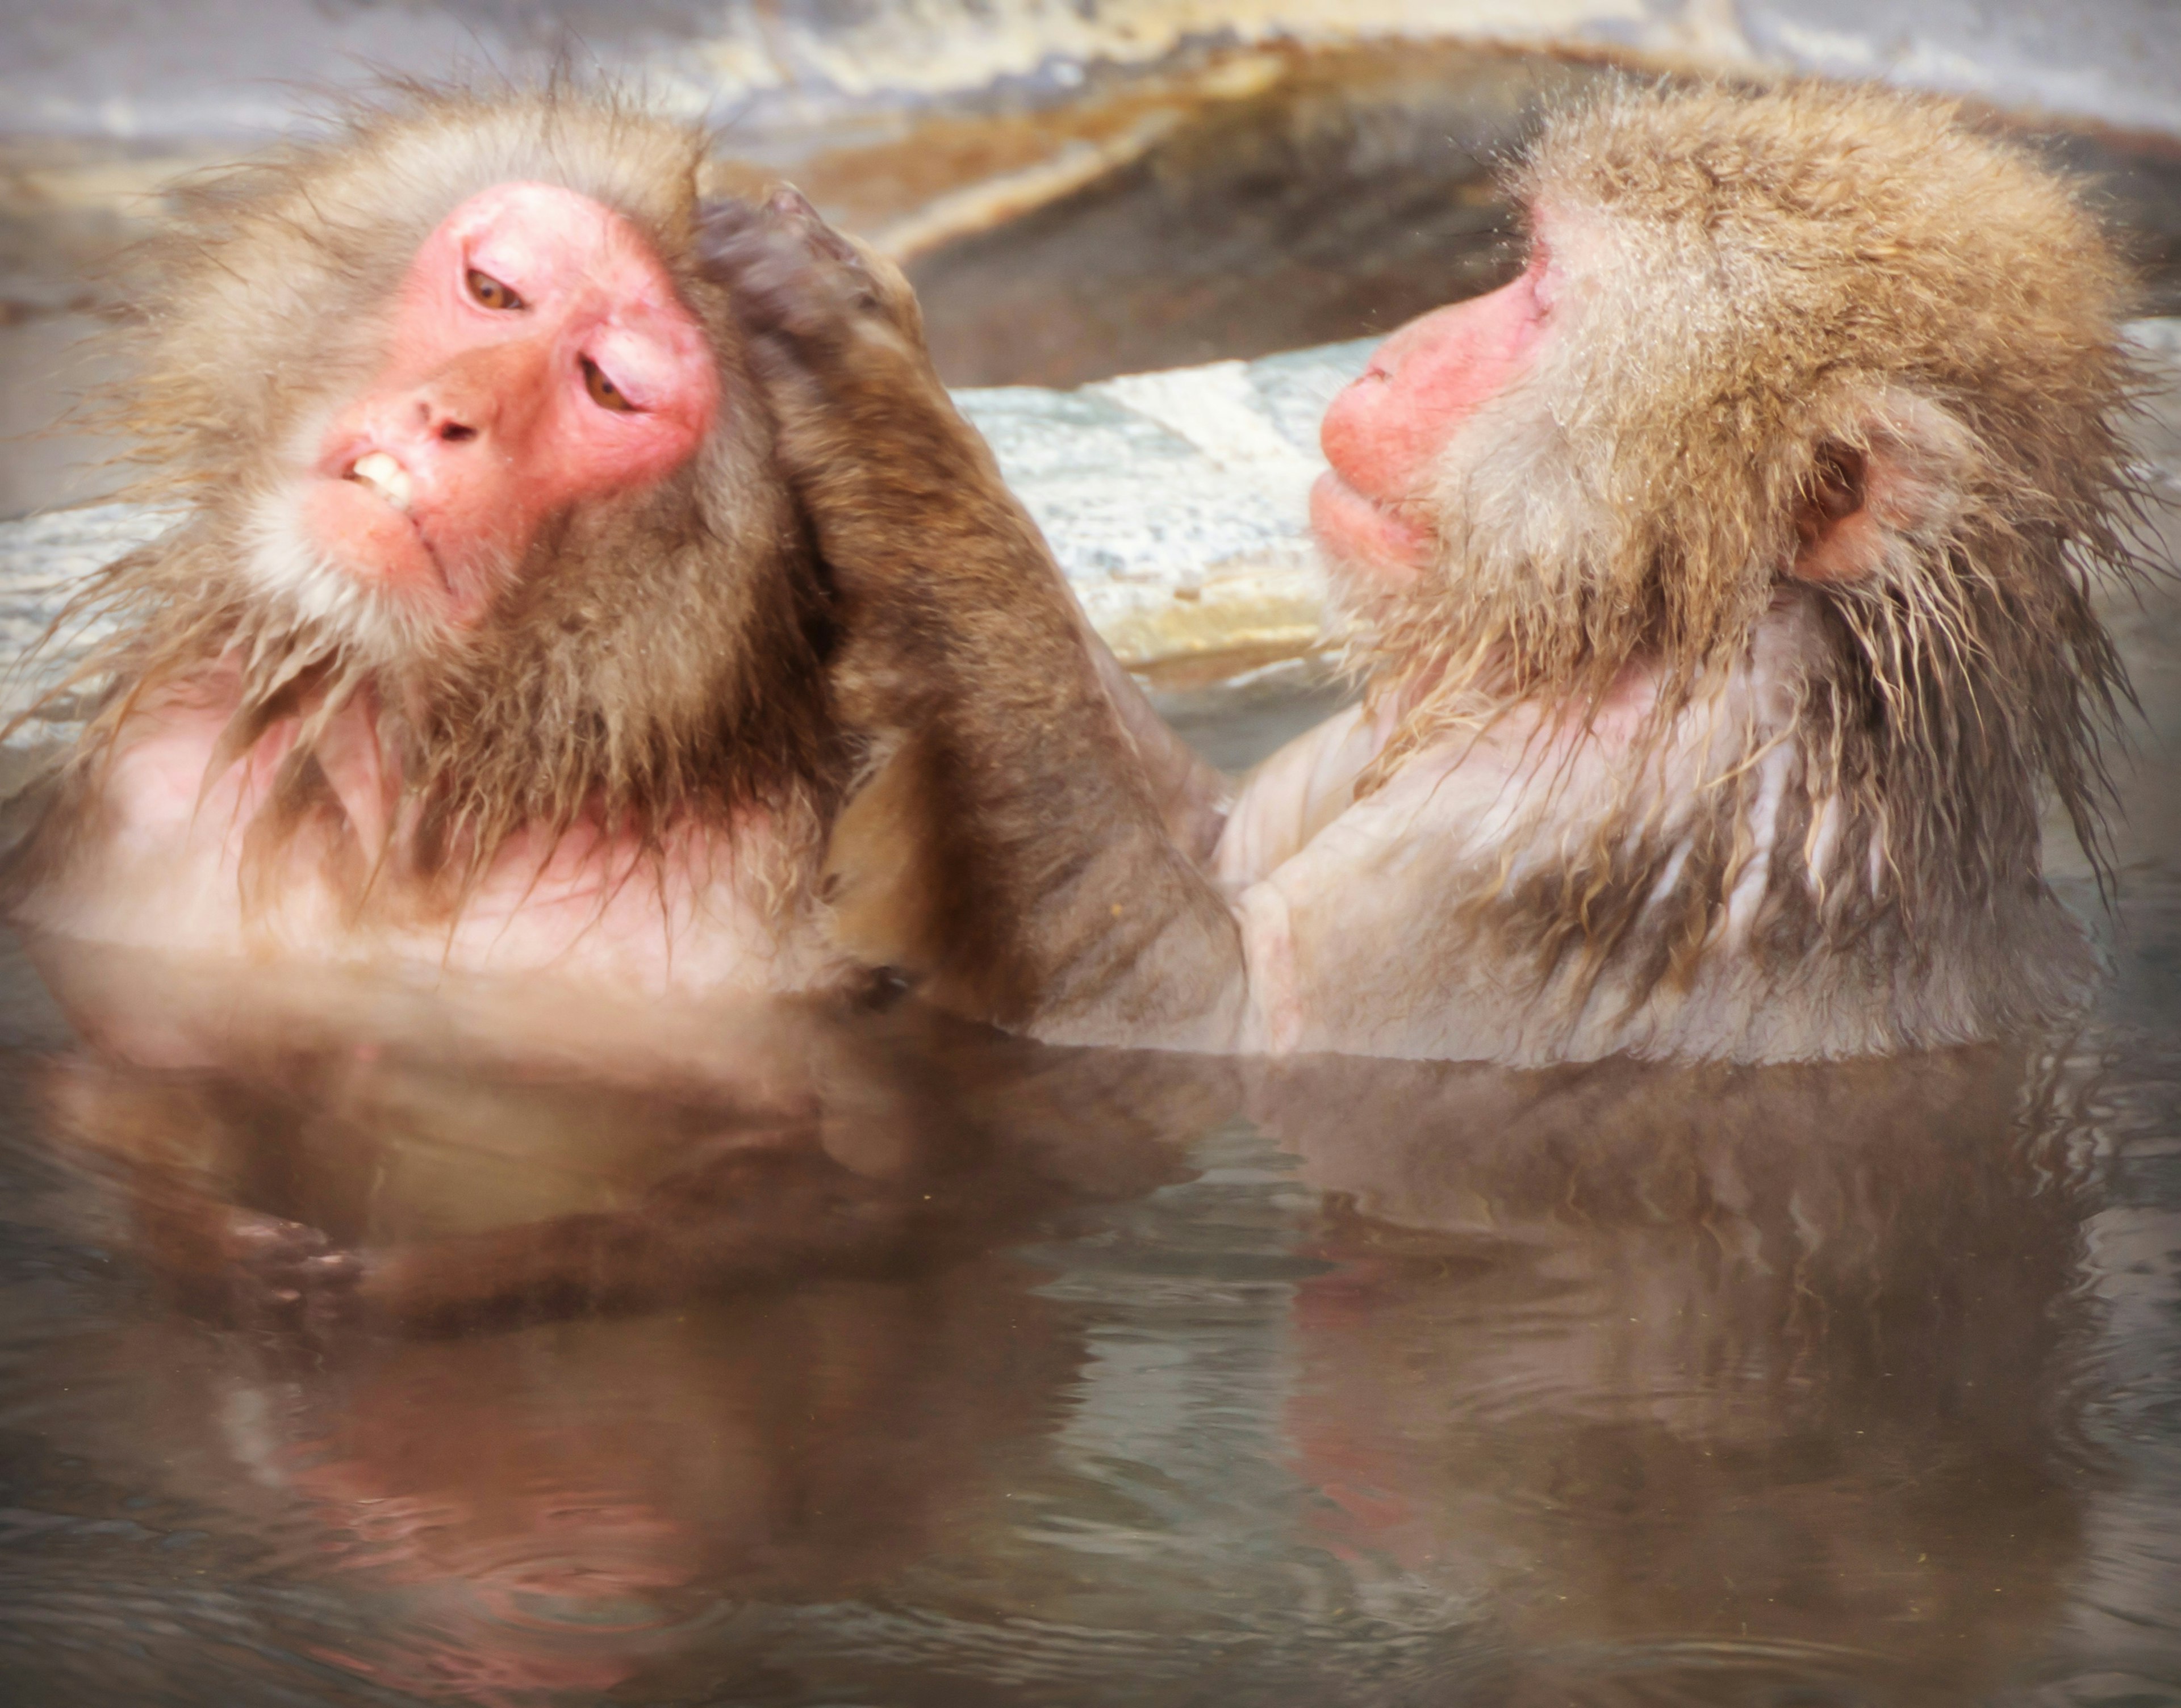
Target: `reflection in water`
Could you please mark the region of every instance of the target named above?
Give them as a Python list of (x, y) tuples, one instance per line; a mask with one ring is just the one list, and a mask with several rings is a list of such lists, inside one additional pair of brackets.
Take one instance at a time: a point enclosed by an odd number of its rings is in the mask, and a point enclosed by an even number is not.
[(112, 1158), (135, 1201), (138, 1236), (163, 1276), (251, 1325), (323, 1336), (351, 1328), (442, 1332), (668, 1303), (723, 1287), (903, 1268), (958, 1248), (987, 1249), (1048, 1204), (1142, 1191), (1173, 1169), (1173, 1129), (1203, 1114), (1229, 1070), (1175, 1056), (1041, 1050), (953, 1024), (910, 1006), (847, 1017), (795, 1003), (566, 1005), (548, 993), (467, 986), (424, 994), (353, 978), (249, 969), (229, 975), (114, 950), (44, 942), (34, 958), (80, 1033), (97, 1045), (53, 1062), (42, 1078), (49, 1116), (82, 1151)]
[[(591, 1320), (468, 1341), (381, 1345), (308, 1375), (225, 1366), (211, 1421), (237, 1473), (285, 1497), (282, 1518), (311, 1579), (351, 1598), (355, 1631), (328, 1633), (314, 1652), (358, 1676), (433, 1699), (516, 1701), (537, 1690), (600, 1691), (661, 1667), (711, 1637), (723, 1599), (831, 1599), (877, 1582), (931, 1551), (970, 1547), (995, 1519), (1010, 1453), (1045, 1429), (1066, 1361), (1066, 1331), (1005, 1263), (973, 1262), (896, 1285), (840, 1281), (624, 1322)], [(204, 1394), (181, 1393), (175, 1409), (202, 1408)]]
[[(2090, 1029), (2062, 1047), (1814, 1069), (1678, 1072), (1610, 1064), (1561, 1074), (1309, 1060), (1273, 1069), (1016, 1047), (899, 1008), (841, 1020), (787, 1007), (565, 1011), (531, 994), (235, 975), (0, 942), (0, 1701), (283, 1708), (324, 1704), (1444, 1705), (2181, 1704), (2181, 885), (2172, 743), (2181, 737), (2181, 616), (2165, 596), (2117, 616), (2151, 726), (2130, 795), (2113, 984)], [(1031, 235), (1108, 306), (1081, 234), (1141, 231), (1205, 253), (1199, 222), (1170, 218), (1183, 135), (1156, 168), (1062, 207)], [(1240, 763), (1299, 707), (1174, 703), (1193, 740)], [(2170, 399), (2151, 450), (2181, 457)], [(1345, 147), (1345, 120), (1294, 131)], [(927, 264), (981, 267), (970, 245)], [(1038, 277), (1019, 239), (1008, 277)]]
[(2084, 1274), (2109, 1089), (2098, 1068), (1986, 1052), (1822, 1069), (1666, 1071), (1613, 1064), (1556, 1074), (1315, 1059), (1271, 1068), (1029, 1049), (939, 1026), (907, 1007), (839, 1022), (792, 1010), (558, 1016), (522, 998), (236, 983), (47, 947), (42, 968), (87, 1045), (15, 1005), (14, 1103), (39, 1111), (0, 1151), (14, 1206), (0, 1350), (0, 1672), (23, 1701), (827, 1702), (1957, 1702), (1989, 1699), (2068, 1669), (2086, 1575), (2134, 1576), (2094, 1551), (2090, 1502), (2112, 1485)]
[[(2181, 1704), (2181, 888), (2167, 747), (2134, 780), (2112, 987), (2090, 1028), (2063, 1046), (1812, 1068), (1677, 1072), (1612, 1063), (1554, 1074), (1319, 1059), (1270, 1067), (1024, 1047), (938, 1023), (908, 1006), (842, 1019), (791, 1007), (564, 1011), (533, 994), (190, 970), (51, 945), (0, 956), (0, 1699), (11, 1704), (589, 1704), (1190, 1705)], [(2181, 727), (2170, 604), (2123, 624), (2159, 742)], [(1190, 726), (1236, 754), (1295, 709)]]
[(1639, 1673), (1657, 1700), (1736, 1700), (1755, 1679), (1841, 1678), (1938, 1700), (1977, 1700), (2046, 1640), (2079, 1546), (2079, 1454), (2068, 1442), (2069, 1297), (2082, 1213), (2065, 1126), (2048, 1120), (2019, 1063), (1992, 1052), (1834, 1067), (1666, 1072), (1615, 1064), (1550, 1075), (1328, 1061), (1278, 1076), (1265, 1092), (1265, 1116), (1329, 1206), (1320, 1252), (1339, 1266), (1302, 1288), (1295, 1314), (1301, 1366), (1289, 1410), (1298, 1463), (1323, 1494), (1317, 1523), (1362, 1574), (1446, 1576), (1487, 1593), (1532, 1685), (1576, 1701)]

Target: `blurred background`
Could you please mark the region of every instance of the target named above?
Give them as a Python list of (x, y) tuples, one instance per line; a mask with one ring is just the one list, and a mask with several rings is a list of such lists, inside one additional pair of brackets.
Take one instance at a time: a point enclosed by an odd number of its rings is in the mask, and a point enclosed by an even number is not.
[(925, 299), (936, 358), (953, 384), (1057, 384), (1367, 336), (1498, 280), (1510, 253), (1491, 168), (1548, 102), (1612, 74), (1856, 74), (1955, 93), (2088, 174), (2145, 268), (2145, 313), (2181, 311), (2181, 9), (2173, 0), (1927, 0), (1911, 7), (1872, 0), (8, 0), (0, 15), (0, 518), (85, 499), (112, 487), (96, 442), (51, 426), (102, 370), (84, 335), (135, 308), (100, 282), (101, 262), (161, 215), (163, 184), (321, 119), (333, 98), (384, 73), (517, 78), (559, 63), (606, 72), (719, 129), (724, 183), (792, 177), (828, 215), (904, 260)]

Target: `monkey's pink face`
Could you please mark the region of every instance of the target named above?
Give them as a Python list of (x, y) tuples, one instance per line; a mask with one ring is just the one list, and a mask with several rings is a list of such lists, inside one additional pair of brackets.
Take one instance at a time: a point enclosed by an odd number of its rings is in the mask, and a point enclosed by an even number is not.
[(719, 402), (716, 370), (705, 332), (681, 301), (659, 257), (622, 217), (577, 193), (540, 184), (510, 183), (485, 190), (455, 209), (419, 249), (397, 301), (385, 368), (335, 416), (323, 437), (301, 511), (305, 532), (336, 571), (458, 627), (472, 623), (489, 608), (505, 567), (520, 560), (543, 520), (578, 500), (657, 481), (685, 462), (703, 439)]
[(1331, 466), (1312, 488), (1311, 511), (1312, 530), (1328, 559), (1345, 575), (1382, 586), (1405, 582), (1429, 565), (1437, 547), (1429, 487), (1439, 451), (1479, 407), (1528, 371), (1546, 331), (1554, 278), (1542, 244), (1522, 276), (1495, 292), (1429, 312), (1398, 330), (1377, 350), (1364, 373), (1337, 395), (1322, 421), (1320, 443)]

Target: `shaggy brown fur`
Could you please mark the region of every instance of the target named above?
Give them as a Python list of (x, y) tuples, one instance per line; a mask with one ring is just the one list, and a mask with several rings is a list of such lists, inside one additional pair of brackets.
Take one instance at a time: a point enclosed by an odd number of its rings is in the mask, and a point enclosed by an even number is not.
[[(844, 813), (831, 845), (832, 919), (847, 947), (921, 980), (934, 1000), (974, 1017), (1061, 1038), (1060, 1015), (1097, 1011), (1120, 993), (1136, 1037), (1168, 1044), (1205, 1040), (1220, 958), (1233, 952), (1234, 931), (1217, 897), (1189, 893), (1204, 822), (1222, 792), (1089, 632), (1030, 518), (1007, 491), (988, 449), (955, 410), (924, 348), (921, 315), (907, 280), (885, 259), (831, 231), (792, 189), (759, 209), (720, 207), (701, 243), (711, 270), (732, 284), (778, 427), (778, 455), (806, 509), (842, 601), (843, 641), (834, 677), (846, 719), (876, 735), (874, 775)], [(1085, 858), (1084, 839), (1098, 839), (1102, 858)], [(1153, 905), (1130, 906), (1139, 881)]]
[[(964, 837), (1007, 855), (980, 918), (1017, 952), (1004, 993), (953, 987), (964, 1006), (1052, 1037), (1539, 1061), (1632, 1053), (1761, 1061), (1891, 1051), (2002, 1036), (2078, 1001), (2093, 967), (2083, 937), (2040, 878), (2040, 796), (2055, 794), (2095, 860), (2102, 859), (2103, 741), (2129, 690), (2090, 595), (2095, 580), (2135, 572), (2122, 421), (2135, 379), (2120, 335), (2125, 273), (2068, 186), (1935, 101), (1808, 84), (1770, 91), (1627, 92), (1554, 118), (1513, 181), (1548, 251), (1546, 326), (1529, 369), (1453, 427), (1436, 466), (1439, 561), (1413, 590), (1367, 614), (1375, 711), (1396, 725), (1347, 802), (1286, 844), (1310, 797), (1292, 766), (1246, 785), (1213, 857), (1234, 896), (1221, 895), (1155, 810), (1177, 775), (1153, 745), (1118, 741), (1041, 543), (929, 373), (912, 320), (887, 317), (853, 263), (788, 219), (726, 258), (769, 389), (784, 405), (783, 459), (845, 589), (873, 717), (908, 730)], [(1304, 767), (1332, 763), (1370, 725), (1333, 726)]]
[[(15, 876), (19, 884), (66, 853), (76, 806), (95, 796), (97, 764), (140, 708), (221, 668), (240, 670), (242, 698), (222, 751), (234, 761), (275, 718), (301, 712), (306, 732), (282, 767), (268, 821), (251, 829), (259, 852), (335, 809), (312, 749), (334, 712), (359, 692), (374, 697), (384, 763), (401, 785), (402, 846), (352, 864), (358, 901), (447, 914), (513, 835), (565, 829), (589, 812), (650, 844), (690, 816), (717, 824), (746, 804), (765, 807), (788, 833), (783, 894), (807, 888), (844, 774), (822, 674), (829, 640), (819, 584), (791, 504), (770, 466), (770, 438), (723, 294), (688, 262), (705, 134), (599, 92), (475, 93), (400, 85), (325, 135), (190, 186), (175, 226), (143, 256), (139, 374), (117, 409), (149, 472), (130, 495), (179, 507), (181, 517), (160, 543), (108, 567), (70, 612), (117, 625), (81, 675), (115, 684), (67, 764), (61, 799)], [(513, 179), (577, 190), (622, 215), (652, 243), (716, 350), (723, 407), (692, 463), (649, 491), (586, 502), (544, 529), (499, 607), (472, 633), (431, 631), (384, 608), (337, 601), (327, 573), (275, 590), (246, 568), (266, 540), (281, 449), (378, 368), (389, 303), (419, 245), (450, 210), (482, 189)]]
[[(2129, 691), (2090, 595), (2100, 576), (2132, 576), (2138, 504), (2120, 429), (2137, 378), (2119, 333), (2130, 283), (2119, 257), (2070, 189), (2014, 146), (1967, 129), (1952, 105), (1876, 88), (1804, 84), (1768, 94), (1630, 92), (1554, 121), (1507, 186), (1551, 245), (1565, 241), (1595, 273), (1554, 307), (1560, 329), (1539, 370), (1460, 433), (1443, 457), (1438, 568), (1391, 609), (1367, 616), (1378, 691), (1405, 697), (1406, 720), (1361, 785), (1367, 793), (1418, 748), (1539, 697), (1593, 704), (1626, 666), (1663, 664), (1664, 691), (1628, 769), (1632, 790), (1573, 861), (1536, 895), (1508, 897), (1488, 873), (1471, 906), (1513, 909), (1552, 968), (1622, 957), (1621, 994), (1640, 1002), (1661, 978), (1687, 977), (1753, 851), (1736, 828), (1747, 819), (1762, 736), (1720, 746), (1702, 786), (1715, 804), (1673, 874), (1678, 835), (1654, 835), (1660, 802), (1640, 786), (1644, 754), (1738, 662), (1792, 570), (1814, 497), (1885, 468), (1895, 482), (1892, 510), (1875, 500), (1859, 575), (1798, 578), (1820, 605), (1830, 664), (1798, 684), (1801, 762), (1774, 862), (1770, 953), (1788, 962), (1824, 948), (1920, 959), (2038, 880), (2040, 792), (2049, 786), (2102, 871), (2106, 789), (2100, 745)], [(1816, 846), (1828, 802), (1838, 817)]]
[(923, 363), (913, 317), (887, 315), (853, 261), (789, 218), (726, 257), (773, 397), (785, 397), (783, 458), (853, 605), (860, 692), (904, 730), (969, 843), (1008, 851), (979, 922), (1017, 951), (1003, 994), (954, 983), (964, 1006), (1051, 1036), (1552, 1061), (1621, 1052), (1768, 1060), (1904, 1050), (2003, 1034), (2068, 1008), (2090, 971), (2083, 936), (2040, 880), (2039, 805), (2048, 789), (2102, 860), (2102, 741), (2129, 689), (2090, 598), (2097, 578), (2135, 572), (2122, 421), (2135, 379), (2119, 333), (2128, 277), (2068, 186), (1936, 102), (1877, 90), (1801, 85), (1769, 91), (1630, 91), (1554, 118), (1511, 185), (1549, 253), (1550, 326), (1529, 369), (1455, 427), (1437, 463), (1440, 560), (1417, 587), (1366, 614), (1375, 709), (1394, 725), (1335, 824), (1277, 854), (1304, 801), (1294, 769), (1249, 783), (1236, 807), (1232, 914), (1153, 804), (1185, 779), (1154, 743), (1120, 740), (1040, 542)]

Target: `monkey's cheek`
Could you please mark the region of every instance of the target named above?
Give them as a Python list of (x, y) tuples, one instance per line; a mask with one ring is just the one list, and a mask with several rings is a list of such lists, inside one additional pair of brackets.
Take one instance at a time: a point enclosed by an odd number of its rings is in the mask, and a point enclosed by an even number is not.
[(1428, 532), (1356, 491), (1329, 470), (1320, 476), (1312, 488), (1310, 510), (1312, 532), (1323, 554), (1339, 574), (1382, 590), (1395, 588), (1414, 581), (1431, 563), (1434, 543)]
[(328, 481), (317, 484), (303, 502), (303, 523), (311, 539), (338, 572), (395, 595), (438, 605), (451, 597), (447, 581), (411, 516), (395, 509), (378, 494), (353, 481)]

